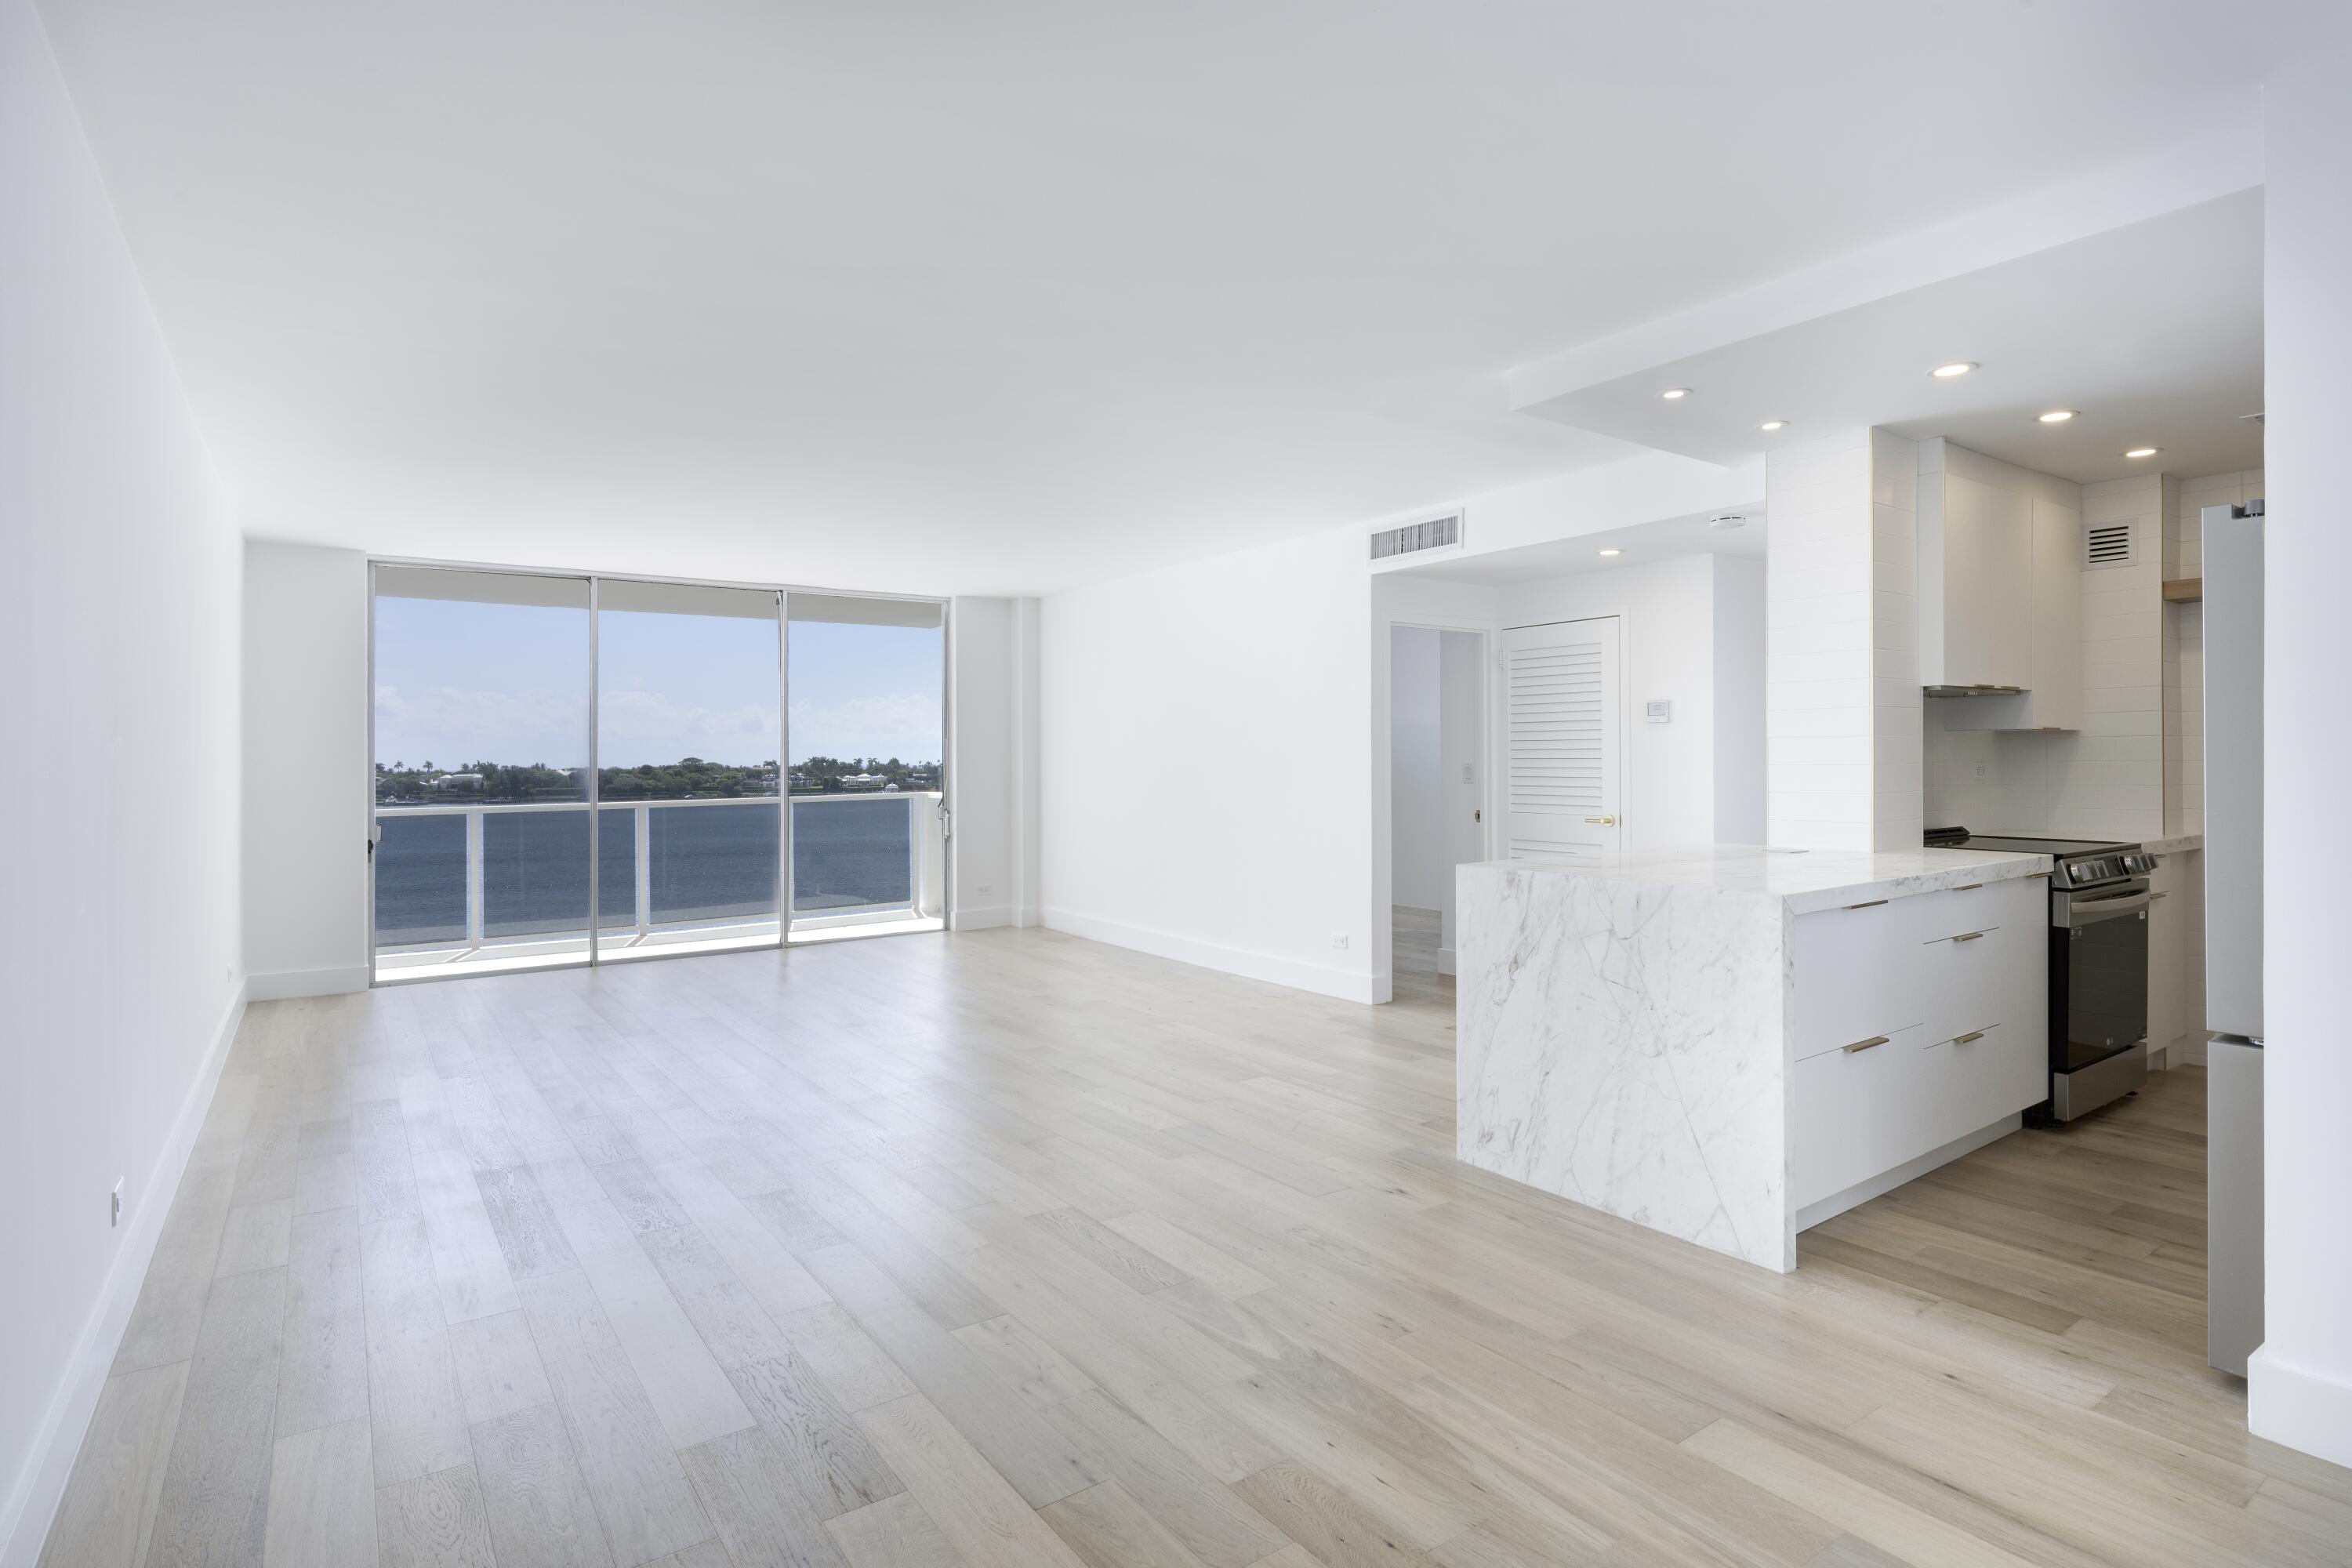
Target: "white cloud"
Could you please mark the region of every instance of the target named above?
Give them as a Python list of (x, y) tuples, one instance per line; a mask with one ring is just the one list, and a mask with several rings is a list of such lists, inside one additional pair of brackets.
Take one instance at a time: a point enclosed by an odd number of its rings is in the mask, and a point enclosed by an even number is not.
[(863, 696), (827, 705), (795, 700), (791, 706), (791, 748), (795, 756), (897, 757), (907, 763), (937, 761), (943, 751), (941, 710), (939, 697), (915, 693)]

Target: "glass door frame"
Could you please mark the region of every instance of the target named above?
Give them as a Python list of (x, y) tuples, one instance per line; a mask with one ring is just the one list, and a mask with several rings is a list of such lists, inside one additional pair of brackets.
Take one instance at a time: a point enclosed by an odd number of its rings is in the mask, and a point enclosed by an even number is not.
[[(812, 585), (521, 566), (436, 558), (371, 555), (367, 559), (365, 742), (366, 874), (362, 879), (369, 987), (468, 977), (484, 973), (454, 965), (390, 979), (379, 973), (376, 921), (376, 847), (381, 838), (376, 815), (377, 569), (382, 566), (443, 570), (585, 582), (588, 591), (588, 752), (585, 808), (590, 826), (586, 953), (531, 966), (530, 973), (601, 966), (601, 769), (599, 724), (601, 584), (606, 581), (751, 591), (775, 595), (779, 700), (778, 811), (778, 931), (773, 942), (748, 943), (727, 952), (783, 951), (793, 945), (793, 818), (791, 787), (790, 597), (793, 594), (938, 605), (941, 636), (940, 679), (940, 796), (944, 823), (940, 928), (952, 930), (954, 911), (953, 613), (952, 598), (943, 595), (871, 592)], [(709, 955), (691, 950), (676, 953), (639, 952), (624, 962), (634, 963), (658, 958)], [(878, 925), (870, 935), (899, 934)]]

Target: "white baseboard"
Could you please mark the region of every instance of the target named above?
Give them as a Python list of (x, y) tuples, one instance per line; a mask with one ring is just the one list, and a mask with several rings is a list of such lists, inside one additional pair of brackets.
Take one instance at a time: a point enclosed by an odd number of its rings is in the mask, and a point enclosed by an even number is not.
[(2252, 1434), (2342, 1466), (2352, 1467), (2352, 1385), (2279, 1358), (2267, 1342), (2253, 1352), (2248, 1363), (2248, 1426)]
[(1441, 947), (1437, 952), (1436, 964), (1438, 973), (1450, 976), (1457, 974), (1456, 963), (1457, 960), (1456, 950), (1450, 948)]
[(355, 993), (368, 989), (370, 975), (368, 966), (362, 964), (253, 974), (248, 977), (246, 989), (247, 999), (256, 1002)]
[(1385, 976), (1337, 968), (1157, 931), (1065, 910), (1048, 908), (1041, 910), (1043, 925), (1075, 935), (1244, 977), (1369, 1005), (1388, 999)]
[(1801, 1232), (2011, 1133), (2021, 1126), (2021, 1115), (2013, 1114), (1903, 1163), (1798, 1210), (1795, 1229)]
[(1012, 905), (992, 905), (969, 909), (958, 909), (953, 914), (950, 923), (950, 930), (961, 931), (1018, 925), (1017, 910)]
[(153, 1178), (130, 1215), (130, 1226), (28, 1449), (28, 1458), (0, 1508), (0, 1568), (36, 1568), (154, 1252), (163, 1224), (206, 1114), (247, 1005), (247, 987), (238, 985), (156, 1160)]

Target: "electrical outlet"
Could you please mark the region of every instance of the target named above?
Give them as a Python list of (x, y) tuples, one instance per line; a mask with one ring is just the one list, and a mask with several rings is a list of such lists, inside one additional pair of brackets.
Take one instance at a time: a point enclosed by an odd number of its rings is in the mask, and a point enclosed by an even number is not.
[(976, 894), (982, 896), (992, 894), (992, 884), (977, 884)]
[(1335, 933), (1331, 938), (1332, 947), (1337, 950), (1347, 950), (1349, 945), (1349, 939), (1348, 935), (1341, 933)]
[(110, 1227), (119, 1226), (121, 1215), (123, 1180), (119, 1177), (110, 1193)]
[(1973, 778), (1977, 780), (1984, 780), (1989, 778), (1989, 764), (1980, 762), (1973, 764)]

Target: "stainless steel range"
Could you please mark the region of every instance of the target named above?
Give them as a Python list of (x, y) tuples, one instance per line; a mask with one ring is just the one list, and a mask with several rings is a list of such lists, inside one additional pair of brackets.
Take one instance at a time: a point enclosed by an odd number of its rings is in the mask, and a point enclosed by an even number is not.
[(2066, 1122), (2135, 1089), (2147, 1079), (2149, 880), (2157, 860), (2134, 843), (1969, 834), (1966, 829), (1929, 829), (1925, 838), (1929, 846), (2053, 856), (2050, 900), (2049, 1026), (2051, 1087), (2049, 1101), (2029, 1121)]

